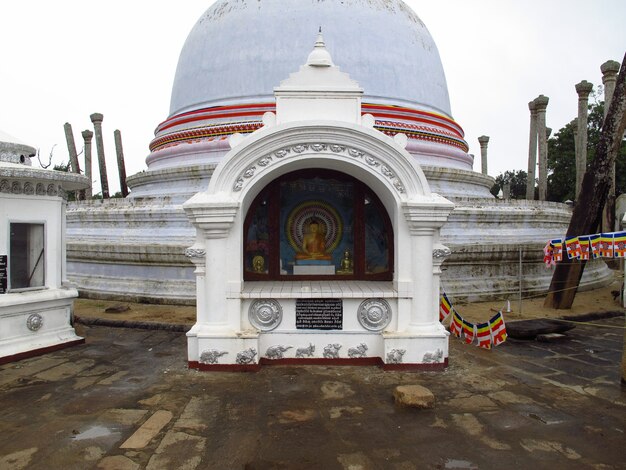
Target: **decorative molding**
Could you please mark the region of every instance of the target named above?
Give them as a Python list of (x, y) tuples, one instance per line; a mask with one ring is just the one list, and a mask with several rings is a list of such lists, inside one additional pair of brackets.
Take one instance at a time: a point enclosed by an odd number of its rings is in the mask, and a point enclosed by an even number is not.
[(265, 356), (269, 359), (284, 359), (284, 353), (288, 350), (294, 348), (291, 346), (275, 345), (267, 348)]
[(265, 155), (256, 161), (256, 163), (248, 167), (241, 172), (235, 180), (232, 188), (234, 192), (238, 192), (242, 190), (247, 180), (251, 178), (257, 173), (271, 166), (276, 160), (280, 160), (289, 157), (295, 157), (310, 153), (319, 153), (333, 155), (343, 155), (357, 160), (361, 160), (367, 165), (378, 170), (385, 177), (391, 181), (393, 186), (399, 193), (404, 194), (406, 190), (404, 185), (397, 175), (387, 166), (377, 158), (358, 149), (334, 143), (314, 142), (316, 143), (303, 143), (291, 145), (277, 150)]
[(229, 353), (226, 351), (222, 351), (214, 349), (210, 349), (202, 352), (200, 357), (199, 362), (203, 364), (219, 364), (219, 357), (220, 357), (225, 355)]
[(295, 358), (313, 357), (315, 350), (315, 345), (311, 343), (310, 343), (308, 347), (301, 348), (297, 348)]
[(425, 363), (442, 363), (443, 361), (443, 350), (439, 349), (438, 349), (434, 352), (426, 352), (423, 357), (422, 362)]
[(2, 179), (0, 182), (0, 193), (8, 194), (34, 196), (49, 196), (53, 197), (60, 196), (66, 199), (66, 193), (62, 186), (52, 183), (46, 185), (45, 183), (36, 183), (29, 181)]
[(188, 258), (204, 258), (206, 254), (206, 250), (201, 248), (196, 248), (190, 247), (185, 250), (185, 256)]
[(348, 357), (351, 358), (360, 358), (365, 357), (366, 353), (368, 349), (367, 345), (364, 343), (360, 343), (360, 344), (353, 348), (349, 348), (348, 351)]
[(241, 365), (245, 365), (253, 363), (257, 353), (256, 349), (252, 348), (247, 349), (237, 353), (236, 359), (236, 363)]
[(329, 359), (336, 359), (340, 357), (339, 354), (339, 350), (340, 350), (342, 346), (337, 343), (333, 343), (335, 344), (328, 344), (328, 345), (324, 347), (323, 357)]
[(386, 363), (389, 364), (399, 364), (403, 362), (403, 357), (407, 350), (403, 349), (391, 349), (387, 354), (386, 359)]
[(371, 331), (382, 331), (390, 324), (392, 317), (392, 311), (388, 302), (383, 299), (367, 299), (359, 305), (357, 316), (359, 322), (364, 329)]
[(260, 299), (253, 302), (250, 306), (248, 312), (249, 321), (254, 327), (261, 331), (270, 331), (278, 327), (281, 323), (283, 314), (281, 306), (279, 302), (273, 299)]
[(434, 259), (444, 259), (450, 256), (451, 255), (451, 251), (448, 247), (445, 247), (441, 248), (437, 248), (433, 249), (432, 255)]
[(34, 314), (29, 315), (26, 321), (26, 325), (28, 329), (34, 332), (38, 331), (43, 325), (43, 318), (40, 314), (36, 313), (32, 313)]

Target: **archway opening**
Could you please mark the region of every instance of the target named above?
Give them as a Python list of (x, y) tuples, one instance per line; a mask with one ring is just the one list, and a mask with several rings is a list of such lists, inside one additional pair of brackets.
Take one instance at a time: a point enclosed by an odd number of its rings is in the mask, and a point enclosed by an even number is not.
[(244, 224), (243, 253), (244, 281), (267, 280), (392, 280), (394, 269), (394, 243), (393, 228), (385, 208), (374, 192), (364, 183), (345, 173), (324, 169), (308, 169), (293, 172), (283, 175), (269, 183), (257, 196), (247, 212)]

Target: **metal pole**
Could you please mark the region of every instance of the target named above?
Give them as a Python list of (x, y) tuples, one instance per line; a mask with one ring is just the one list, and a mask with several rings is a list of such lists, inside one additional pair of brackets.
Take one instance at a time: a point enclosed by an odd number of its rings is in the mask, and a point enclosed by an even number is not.
[(519, 246), (519, 305), (518, 309), (520, 315), (522, 312), (522, 246)]

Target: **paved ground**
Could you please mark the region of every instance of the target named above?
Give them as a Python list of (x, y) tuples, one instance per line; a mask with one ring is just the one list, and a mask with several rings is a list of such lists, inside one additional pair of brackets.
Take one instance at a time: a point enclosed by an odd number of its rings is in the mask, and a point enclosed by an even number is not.
[[(570, 332), (568, 339), (558, 343), (518, 342), (512, 340), (489, 352), (451, 339), (451, 366), (444, 372), (418, 373), (384, 372), (375, 367), (267, 367), (256, 373), (203, 373), (186, 369), (186, 341), (183, 333), (100, 327), (78, 327), (88, 340), (84, 345), (0, 367), (0, 469), (208, 469), (485, 469), (522, 468), (543, 469), (626, 468), (626, 391), (619, 383), (624, 317), (596, 322), (608, 328), (580, 326)], [(399, 409), (392, 400), (393, 387), (401, 384), (421, 384), (434, 392), (437, 402), (434, 410)]]

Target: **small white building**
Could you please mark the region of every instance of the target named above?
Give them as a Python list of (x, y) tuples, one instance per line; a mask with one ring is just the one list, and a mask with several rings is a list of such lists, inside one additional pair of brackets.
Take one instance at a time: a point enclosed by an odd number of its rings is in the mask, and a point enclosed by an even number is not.
[(71, 323), (73, 299), (78, 295), (76, 289), (69, 287), (66, 280), (65, 221), (66, 200), (65, 191), (86, 188), (87, 178), (76, 174), (33, 168), (30, 159), (36, 150), (0, 132), (0, 364), (82, 342), (82, 338), (76, 335)]
[(390, 368), (444, 368), (448, 357), (448, 334), (438, 320), (440, 266), (450, 251), (439, 243), (439, 231), (455, 205), (431, 191), (422, 169), (405, 149), (407, 139), (403, 133), (392, 138), (373, 128), (375, 118), (361, 111), (362, 88), (334, 65), (320, 35), (305, 65), (275, 88), (276, 113), (265, 113), (263, 127), (245, 137), (235, 133), (230, 140), (231, 149), (216, 167), (207, 190), (196, 194), (182, 206), (196, 229), (196, 242), (186, 253), (196, 266), (197, 296), (197, 322), (187, 334), (189, 367), (211, 370), (249, 370), (267, 362), (343, 363), (378, 363)]

